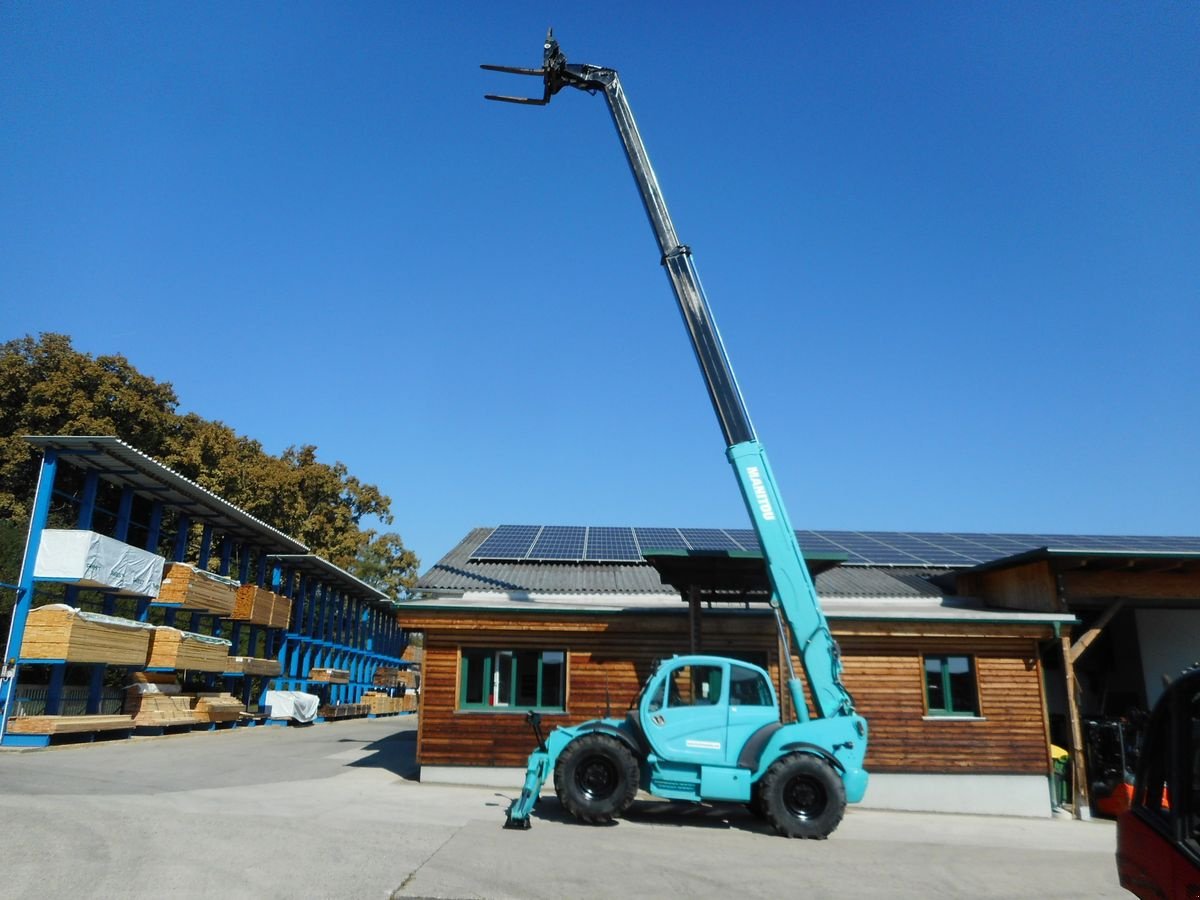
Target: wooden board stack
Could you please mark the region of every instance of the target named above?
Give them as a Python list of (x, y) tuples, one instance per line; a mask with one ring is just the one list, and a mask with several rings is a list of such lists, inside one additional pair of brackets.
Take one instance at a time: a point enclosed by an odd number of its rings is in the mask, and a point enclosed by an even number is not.
[(154, 625), (87, 612), (62, 604), (53, 604), (30, 610), (20, 652), (21, 657), (32, 659), (61, 659), (72, 662), (107, 663), (115, 665), (144, 665)]
[(347, 703), (322, 706), (319, 711), (319, 715), (323, 718), (328, 719), (333, 719), (357, 717), (368, 715), (369, 711), (368, 705), (360, 703), (354, 704)]
[(192, 711), (191, 706), (192, 698), (186, 695), (157, 693), (138, 693), (135, 689), (129, 692), (126, 708), (133, 716), (134, 725), (138, 727), (165, 727), (188, 726), (195, 724), (199, 721)]
[(10, 733), (42, 735), (76, 733), (132, 729), (134, 726), (133, 717), (128, 715), (89, 715), (67, 716), (16, 716), (9, 718), (7, 728)]
[(200, 693), (193, 698), (193, 713), (200, 723), (220, 723), (237, 721), (245, 708), (241, 701), (228, 693)]
[(373, 685), (381, 687), (395, 687), (400, 685), (400, 674), (402, 670), (394, 667), (385, 667), (381, 666), (375, 670), (373, 678)]
[(281, 674), (282, 668), (278, 660), (247, 657), (231, 657), (229, 664), (231, 666), (226, 671), (243, 673), (249, 676), (256, 676), (273, 677)]
[(178, 603), (185, 609), (204, 611), (229, 617), (234, 610), (239, 584), (236, 580), (211, 573), (186, 563), (175, 562), (168, 564), (165, 569), (158, 600), (164, 603)]
[(291, 610), (291, 601), (264, 588), (253, 585), (242, 585), (237, 591), (235, 605), (229, 618), (277, 628), (286, 628), (290, 622)]
[(314, 668), (310, 670), (308, 677), (310, 681), (334, 684), (349, 684), (349, 671), (347, 670), (328, 668)]
[(218, 638), (186, 632), (163, 626), (154, 630), (147, 667), (206, 672), (224, 672), (229, 662), (230, 641)]
[(362, 701), (368, 708), (369, 714), (376, 715), (382, 715), (395, 714), (403, 711), (403, 698), (390, 696), (383, 693), (367, 692), (362, 695)]

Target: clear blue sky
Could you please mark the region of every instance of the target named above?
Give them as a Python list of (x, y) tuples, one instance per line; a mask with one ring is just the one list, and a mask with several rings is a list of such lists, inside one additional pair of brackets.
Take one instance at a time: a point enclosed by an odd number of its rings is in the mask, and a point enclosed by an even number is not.
[(552, 24), (569, 58), (619, 69), (683, 240), (690, 245), (760, 434), (770, 453), (794, 522), (799, 528), (1200, 534), (1200, 419), (1200, 5), (1191, 2), (989, 3), (70, 3), (8, 1), (0, 19), (0, 339), (59, 330), (89, 354), (122, 353), (143, 372), (176, 386), (182, 410), (221, 420), (275, 452), (306, 442), (392, 496), (397, 529), (428, 567), (473, 526), (518, 523), (745, 527), (747, 520), (667, 281), (602, 98), (565, 91), (545, 110), (485, 103), (483, 92), (537, 92), (537, 81), (479, 71), (479, 62), (537, 66), (545, 27)]

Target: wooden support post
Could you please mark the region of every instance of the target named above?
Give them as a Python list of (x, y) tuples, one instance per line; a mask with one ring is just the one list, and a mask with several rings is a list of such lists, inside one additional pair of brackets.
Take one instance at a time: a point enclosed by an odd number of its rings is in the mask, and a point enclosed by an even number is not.
[(1090, 818), (1090, 812), (1087, 808), (1087, 775), (1078, 705), (1078, 687), (1075, 677), (1070, 636), (1066, 635), (1061, 637), (1066, 692), (1071, 733), (1072, 791), (1073, 814), (1076, 819)]
[(1070, 660), (1073, 664), (1088, 648), (1095, 640), (1116, 614), (1123, 606), (1123, 600), (1118, 600), (1108, 606), (1088, 630), (1076, 641), (1070, 647)]
[(700, 608), (699, 590), (693, 585), (688, 586), (690, 651), (693, 655), (702, 652), (701, 610)]

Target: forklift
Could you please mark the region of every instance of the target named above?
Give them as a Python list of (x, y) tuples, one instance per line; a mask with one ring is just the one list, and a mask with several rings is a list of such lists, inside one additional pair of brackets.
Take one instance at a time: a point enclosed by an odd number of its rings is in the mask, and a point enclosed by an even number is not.
[[(542, 78), (542, 97), (486, 96), (489, 100), (544, 107), (564, 87), (604, 96), (636, 183), (726, 443), (726, 453), (762, 550), (788, 673), (787, 683), (794, 719), (785, 722), (769, 674), (758, 666), (726, 657), (695, 655), (667, 659), (649, 676), (625, 718), (604, 718), (555, 729), (544, 737), (536, 711), (527, 715), (538, 746), (529, 757), (523, 790), (507, 811), (506, 827), (526, 828), (544, 783), (552, 775), (560, 804), (580, 822), (606, 824), (629, 808), (639, 788), (659, 798), (691, 802), (714, 801), (743, 803), (785, 837), (824, 839), (842, 822), (846, 803), (861, 802), (869, 779), (863, 765), (869, 732), (841, 678), (842, 662), (766, 456), (755, 431), (687, 247), (679, 239), (616, 71), (610, 68), (568, 63), (551, 31), (547, 32), (540, 69), (483, 65), (488, 70)], [(792, 666), (792, 652), (800, 659), (805, 678), (803, 684)]]

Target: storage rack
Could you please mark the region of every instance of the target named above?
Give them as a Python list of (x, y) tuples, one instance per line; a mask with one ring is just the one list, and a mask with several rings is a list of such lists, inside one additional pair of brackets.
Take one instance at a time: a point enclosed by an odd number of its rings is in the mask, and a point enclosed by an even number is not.
[[(203, 675), (207, 689), (216, 689), (218, 682), (248, 705), (255, 699), (261, 707), (268, 689), (315, 691), (330, 709), (358, 702), (379, 666), (404, 666), (400, 658), (408, 640), (395, 621), (394, 604), (387, 595), (309, 551), (307, 547), (112, 436), (31, 436), (26, 439), (43, 453), (19, 580), (4, 659), (0, 675), (0, 745), (42, 746), (50, 742), (50, 735), (12, 734), (8, 726), (20, 694), (20, 669), (38, 665), (48, 670), (44, 714), (55, 715), (62, 709), (67, 671), (66, 659), (29, 659), (18, 657), (38, 582), (34, 575), (39, 547), (49, 523), (52, 503), (73, 508), (76, 529), (105, 532), (116, 540), (166, 555), (169, 561), (184, 562), (199, 529), (196, 567), (208, 570), (215, 553), (218, 574), (274, 591), (291, 600), (291, 617), (287, 628), (231, 621), (219, 615), (193, 611), (146, 596), (132, 600), (101, 591), (100, 613), (110, 615), (133, 604), (129, 618), (148, 623), (153, 615), (167, 625), (231, 640), (231, 655), (261, 656), (278, 660), (281, 676), (259, 680), (235, 671)], [(86, 714), (98, 715), (105, 700), (105, 663), (90, 663)], [(323, 686), (308, 679), (311, 668), (345, 668), (351, 673), (347, 684)], [(69, 493), (58, 488), (63, 464), (80, 471), (82, 485)], [(118, 496), (115, 509), (103, 508), (98, 501), (104, 481)], [(63, 594), (67, 605), (78, 606), (80, 588), (68, 586)]]

